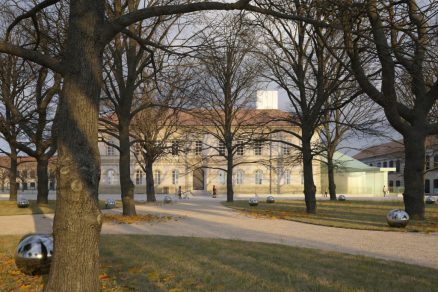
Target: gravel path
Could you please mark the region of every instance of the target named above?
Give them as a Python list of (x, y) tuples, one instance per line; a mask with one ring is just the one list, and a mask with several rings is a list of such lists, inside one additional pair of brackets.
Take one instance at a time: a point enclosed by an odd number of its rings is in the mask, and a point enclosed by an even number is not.
[[(320, 249), (339, 252), (362, 255), (420, 265), (438, 269), (438, 253), (435, 249), (438, 245), (438, 233), (429, 234), (415, 233), (368, 231), (326, 227), (283, 220), (248, 217), (223, 206), (217, 201), (210, 199), (196, 200), (192, 199), (166, 205), (159, 204), (143, 205), (136, 206), (139, 213), (146, 212), (158, 214), (175, 216), (176, 220), (157, 223), (138, 223), (129, 225), (121, 224), (104, 224), (102, 234), (146, 234), (219, 238), (272, 243)], [(0, 235), (13, 234), (24, 234), (30, 232), (50, 232), (54, 215), (39, 215), (25, 216), (0, 216)], [(112, 210), (112, 212), (120, 212), (120, 210)]]

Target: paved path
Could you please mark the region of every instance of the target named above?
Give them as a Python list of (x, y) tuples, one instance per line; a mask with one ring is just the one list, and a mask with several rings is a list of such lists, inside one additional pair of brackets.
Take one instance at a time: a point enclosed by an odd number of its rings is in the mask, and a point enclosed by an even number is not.
[[(379, 258), (399, 261), (431, 267), (438, 269), (438, 253), (436, 249), (438, 245), (438, 233), (430, 234), (357, 230), (326, 227), (276, 219), (265, 219), (249, 217), (222, 206), (219, 202), (211, 200), (184, 200), (174, 204), (164, 205), (141, 205), (136, 208), (140, 212), (147, 212), (175, 216), (179, 219), (158, 223), (140, 223), (128, 225), (114, 224), (104, 224), (102, 234), (149, 234), (220, 238), (273, 243), (312, 248), (369, 256)], [(0, 234), (23, 234), (29, 232), (50, 232), (53, 215), (37, 215), (33, 216), (16, 216), (0, 217)], [(111, 210), (115, 213), (120, 210)]]

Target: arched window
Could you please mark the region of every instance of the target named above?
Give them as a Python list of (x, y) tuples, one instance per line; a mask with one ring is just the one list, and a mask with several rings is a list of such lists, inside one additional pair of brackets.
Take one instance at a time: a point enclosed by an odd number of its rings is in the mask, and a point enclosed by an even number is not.
[(284, 173), (284, 182), (286, 185), (290, 185), (291, 183), (291, 174), (290, 170), (286, 170)]
[(225, 171), (221, 170), (219, 170), (219, 183), (221, 184), (225, 184), (226, 179), (224, 178), (226, 178), (226, 174)]
[(107, 171), (107, 184), (110, 185), (114, 184), (114, 181), (115, 171), (111, 169)]
[(243, 184), (244, 176), (244, 172), (242, 170), (238, 170), (236, 174), (236, 184), (239, 185)]
[(176, 185), (178, 184), (179, 176), (179, 171), (177, 170), (173, 170), (172, 173), (172, 184)]
[(161, 184), (161, 172), (158, 170), (156, 170), (154, 174), (154, 183), (157, 185)]
[(262, 184), (263, 176), (262, 172), (261, 170), (257, 170), (255, 173), (255, 184), (261, 185)]
[(140, 169), (136, 171), (135, 177), (136, 185), (139, 185), (143, 183), (143, 173)]

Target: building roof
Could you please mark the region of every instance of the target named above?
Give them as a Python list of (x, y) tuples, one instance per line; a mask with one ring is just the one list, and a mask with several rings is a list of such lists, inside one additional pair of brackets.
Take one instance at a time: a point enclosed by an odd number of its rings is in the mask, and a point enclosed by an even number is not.
[[(373, 146), (364, 149), (352, 157), (359, 160), (375, 157), (402, 154), (404, 153), (404, 145), (403, 140), (397, 140), (399, 141), (394, 141)], [(429, 136), (426, 140), (426, 145), (425, 143), (426, 149), (433, 146), (438, 145), (438, 137), (433, 136)]]
[[(380, 168), (376, 167), (372, 167), (355, 159), (340, 152), (335, 152), (333, 157), (334, 163), (336, 167), (338, 172), (365, 172), (380, 171)], [(326, 159), (323, 154), (323, 160), (327, 160)]]
[[(32, 167), (36, 167), (36, 160), (34, 157), (26, 156), (19, 156), (17, 159), (18, 166), (21, 165), (25, 164), (28, 165), (32, 165)], [(6, 155), (0, 155), (0, 168), (4, 168), (8, 169), (10, 166), (10, 157)], [(49, 164), (55, 164), (57, 160), (57, 158), (58, 157), (54, 156), (49, 159)]]

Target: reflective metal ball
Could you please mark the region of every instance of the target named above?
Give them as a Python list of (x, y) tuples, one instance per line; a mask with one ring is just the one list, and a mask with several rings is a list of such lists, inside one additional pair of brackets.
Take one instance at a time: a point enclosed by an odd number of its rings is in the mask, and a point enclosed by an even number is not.
[(436, 198), (431, 196), (428, 196), (425, 201), (427, 205), (428, 204), (434, 204), (436, 202)]
[(267, 203), (274, 203), (275, 201), (274, 197), (272, 196), (268, 196), (266, 200)]
[(105, 203), (105, 208), (107, 209), (111, 209), (116, 207), (116, 201), (114, 199), (110, 198), (108, 198)]
[(20, 198), (17, 202), (17, 206), (20, 208), (28, 208), (30, 204), (28, 200), (24, 198)]
[(16, 267), (24, 273), (33, 275), (34, 274), (39, 274), (48, 273), (53, 253), (53, 238), (51, 235), (43, 234), (28, 234), (23, 237), (20, 241), (16, 249), (15, 256)]
[(249, 201), (249, 205), (252, 206), (257, 206), (258, 204), (258, 202), (257, 198), (250, 198)]
[(172, 198), (171, 197), (166, 195), (163, 200), (164, 203), (167, 204), (172, 202)]
[(346, 201), (346, 197), (343, 195), (339, 195), (338, 198), (339, 201)]
[(404, 227), (408, 225), (409, 221), (409, 216), (407, 212), (403, 210), (398, 209), (394, 209), (389, 212), (386, 217), (388, 225), (392, 227)]

